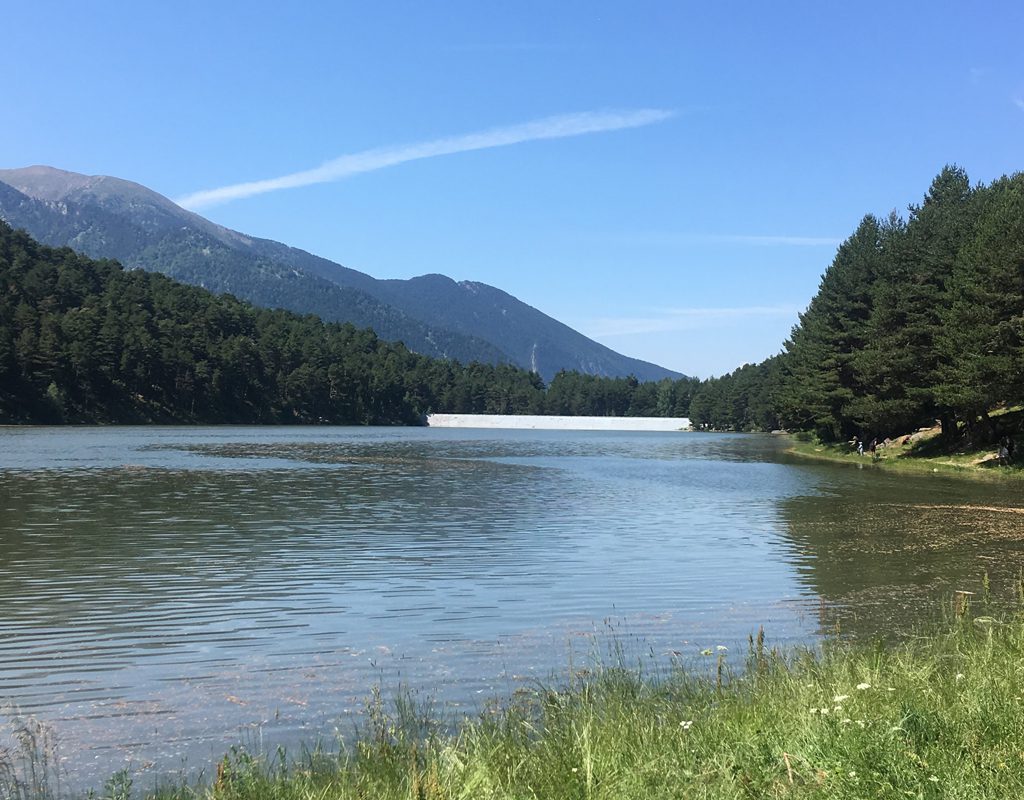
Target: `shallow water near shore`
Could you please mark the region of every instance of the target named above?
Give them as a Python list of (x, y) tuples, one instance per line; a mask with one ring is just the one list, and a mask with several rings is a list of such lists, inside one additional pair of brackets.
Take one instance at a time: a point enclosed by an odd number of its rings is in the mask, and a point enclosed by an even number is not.
[(1024, 501), (1017, 486), (982, 485), (945, 476), (908, 476), (791, 460), (774, 437), (714, 434), (342, 428), (0, 428), (0, 703), (41, 719), (56, 732), (70, 785), (92, 787), (125, 765), (146, 775), (201, 771), (233, 744), (289, 746), (351, 732), (373, 685), (388, 695), (404, 685), (447, 711), (473, 713), (490, 700), (583, 662), (610, 639), (628, 640), (657, 659), (701, 659), (701, 650), (723, 646), (739, 666), (747, 635), (764, 625), (771, 644), (813, 643), (837, 627), (850, 636), (888, 636), (928, 622), (954, 589), (978, 590), (985, 570), (999, 593), (1024, 567)]

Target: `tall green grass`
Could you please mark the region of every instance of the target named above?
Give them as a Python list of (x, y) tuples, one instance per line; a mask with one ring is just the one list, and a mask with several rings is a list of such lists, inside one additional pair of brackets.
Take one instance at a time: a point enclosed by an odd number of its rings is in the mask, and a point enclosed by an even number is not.
[(281, 753), (263, 757), (237, 750), (225, 758), (204, 785), (180, 785), (138, 795), (169, 800), (326, 800), (352, 798), (427, 800), (431, 798), (615, 798), (1017, 798), (1024, 797), (1024, 618), (1016, 613), (999, 619), (959, 598), (953, 618), (941, 633), (916, 637), (897, 645), (829, 643), (820, 651), (768, 651), (760, 634), (743, 654), (716, 651), (706, 658), (707, 669), (674, 668), (656, 676), (616, 659), (557, 688), (535, 687), (451, 731), (407, 702), (387, 704), (376, 695), (359, 736), (339, 752), (310, 751), (291, 761)]

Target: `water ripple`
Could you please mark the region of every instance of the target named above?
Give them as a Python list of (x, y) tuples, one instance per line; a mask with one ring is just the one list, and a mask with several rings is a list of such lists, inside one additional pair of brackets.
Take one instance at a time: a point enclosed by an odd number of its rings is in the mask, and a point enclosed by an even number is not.
[[(591, 654), (601, 637), (633, 636), (655, 650), (692, 653), (712, 644), (741, 645), (763, 623), (776, 642), (805, 641), (832, 623), (829, 615), (856, 604), (863, 618), (880, 610), (880, 597), (917, 597), (965, 574), (980, 554), (1019, 561), (1021, 537), (998, 534), (955, 552), (936, 543), (934, 531), (950, 522), (963, 493), (953, 485), (873, 478), (853, 471), (786, 463), (772, 438), (707, 435), (296, 428), (0, 429), (0, 699), (57, 724), (74, 781), (95, 785), (127, 758), (175, 769), (185, 757), (197, 769), (255, 730), (267, 745), (329, 731), (359, 710), (373, 684), (410, 686), (432, 695), (446, 708), (471, 710), (485, 694), (508, 694), (517, 684), (565, 667), (571, 649)], [(942, 506), (911, 548), (890, 504), (912, 495)], [(988, 487), (973, 501), (998, 506), (1013, 500)]]

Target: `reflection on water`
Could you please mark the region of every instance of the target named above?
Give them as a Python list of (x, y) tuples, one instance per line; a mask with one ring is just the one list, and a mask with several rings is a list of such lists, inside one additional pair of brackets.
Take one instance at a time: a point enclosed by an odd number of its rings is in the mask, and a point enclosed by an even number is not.
[(1024, 564), (1024, 501), (1019, 484), (1004, 485), (938, 476), (914, 478), (871, 469), (860, 470), (820, 467), (822, 496), (791, 496), (779, 502), (788, 537), (796, 547), (794, 562), (803, 583), (825, 600), (828, 624), (839, 620), (843, 629), (865, 637), (910, 632), (941, 612), (937, 601), (950, 599), (956, 590), (980, 591), (984, 573), (989, 573), (996, 600), (1009, 600)]
[(124, 764), (199, 768), (239, 739), (258, 737), (268, 746), (348, 730), (373, 684), (411, 686), (450, 708), (471, 711), (489, 698), (566, 666), (570, 650), (592, 646), (578, 635), (603, 630), (608, 619), (658, 652), (693, 654), (712, 644), (740, 645), (762, 623), (775, 643), (811, 640), (839, 614), (865, 634), (913, 622), (932, 612), (944, 590), (976, 584), (985, 567), (998, 578), (1017, 573), (1023, 517), (1013, 490), (789, 462), (771, 437), (662, 433), (265, 428), (0, 429), (0, 699), (55, 724), (73, 780), (93, 784)]

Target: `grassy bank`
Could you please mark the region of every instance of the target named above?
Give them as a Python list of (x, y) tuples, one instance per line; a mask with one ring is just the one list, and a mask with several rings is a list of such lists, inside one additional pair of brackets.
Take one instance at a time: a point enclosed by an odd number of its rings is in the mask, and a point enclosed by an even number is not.
[(225, 759), (204, 785), (132, 793), (125, 776), (117, 776), (98, 797), (158, 797), (162, 800), (331, 800), (335, 798), (766, 798), (908, 797), (919, 798), (1018, 798), (1024, 795), (1024, 622), (1019, 616), (1005, 621), (966, 612), (959, 616), (945, 633), (918, 638), (897, 646), (835, 645), (820, 653), (770, 653), (755, 639), (747, 654), (712, 652), (706, 656), (707, 671), (697, 675), (677, 670), (657, 678), (620, 666), (607, 666), (558, 691), (537, 690), (525, 693), (502, 709), (463, 723), (455, 734), (441, 733), (434, 722), (401, 703), (389, 713), (376, 701), (358, 740), (339, 754), (312, 753), (293, 761), (236, 753)]
[(866, 451), (861, 456), (850, 443), (830, 444), (813, 441), (792, 440), (786, 451), (796, 456), (852, 465), (867, 466), (918, 474), (943, 473), (982, 479), (1024, 479), (1024, 466), (1019, 459), (1008, 465), (1000, 465), (995, 446), (980, 448), (944, 447), (937, 440), (937, 431), (916, 441), (878, 448), (874, 454)]
[(1007, 406), (990, 411), (988, 417), (998, 434), (990, 438), (1008, 437), (1015, 445), (1014, 457), (1005, 465), (999, 456), (999, 446), (994, 443), (975, 443), (969, 431), (961, 424), (955, 436), (944, 438), (939, 427), (928, 428), (880, 442), (873, 453), (866, 448), (863, 454), (858, 453), (856, 446), (849, 442), (831, 444), (800, 438), (806, 434), (795, 434), (788, 449), (791, 454), (807, 458), (920, 473), (953, 473), (963, 476), (1000, 479), (1013, 478), (1024, 479), (1024, 406)]

